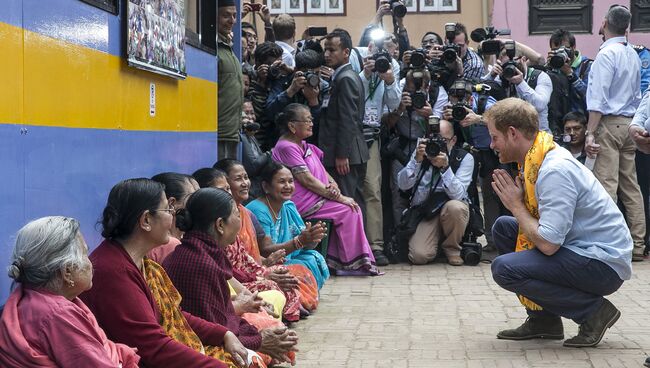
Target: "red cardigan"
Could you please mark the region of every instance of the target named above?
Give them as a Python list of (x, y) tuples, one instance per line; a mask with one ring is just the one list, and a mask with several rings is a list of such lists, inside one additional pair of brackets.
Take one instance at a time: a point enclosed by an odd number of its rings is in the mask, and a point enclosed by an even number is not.
[[(168, 336), (160, 325), (161, 315), (143, 276), (128, 254), (119, 243), (105, 239), (89, 256), (94, 267), (93, 284), (92, 288), (80, 296), (93, 313), (111, 341), (122, 343), (137, 348), (143, 365), (150, 367), (186, 368), (191, 367), (210, 367), (227, 368), (227, 365), (215, 359), (205, 356)], [(205, 345), (218, 346), (223, 345), (223, 337), (228, 330), (224, 327), (193, 316), (187, 312), (183, 313), (190, 326)]]

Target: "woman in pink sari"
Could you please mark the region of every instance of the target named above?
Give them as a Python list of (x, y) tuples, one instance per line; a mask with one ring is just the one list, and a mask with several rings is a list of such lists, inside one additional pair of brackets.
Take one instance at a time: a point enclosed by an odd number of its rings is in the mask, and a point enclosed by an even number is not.
[(18, 233), (9, 274), (18, 284), (11, 294), (4, 308), (0, 322), (0, 367), (110, 367), (137, 368), (140, 359), (135, 350), (125, 345), (113, 343), (99, 326), (93, 314), (77, 296), (92, 286), (92, 265), (89, 259), (87, 246), (79, 231), (79, 223), (74, 219), (57, 216), (40, 218), (25, 225)]
[(290, 167), (296, 181), (292, 199), (304, 219), (330, 219), (333, 223), (333, 230), (330, 236), (327, 260), (328, 266), (336, 271), (336, 275), (379, 275), (372, 252), (364, 232), (362, 215), (359, 207), (353, 199), (342, 195), (335, 182), (327, 172), (321, 162), (323, 154), (319, 148), (303, 141), (313, 134), (313, 124), (310, 111), (306, 106), (299, 104), (289, 104), (277, 118), (277, 123), (283, 134), (272, 151), (272, 158)]

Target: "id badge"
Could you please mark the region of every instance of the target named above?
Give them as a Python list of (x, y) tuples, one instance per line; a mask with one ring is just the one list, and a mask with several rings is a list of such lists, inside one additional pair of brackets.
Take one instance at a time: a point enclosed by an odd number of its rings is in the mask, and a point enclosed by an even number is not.
[(364, 124), (375, 127), (380, 125), (379, 116), (379, 111), (377, 107), (375, 106), (365, 106)]
[(326, 95), (328, 96), (324, 97), (323, 101), (321, 105), (322, 108), (327, 108), (329, 104), (330, 99), (330, 95)]

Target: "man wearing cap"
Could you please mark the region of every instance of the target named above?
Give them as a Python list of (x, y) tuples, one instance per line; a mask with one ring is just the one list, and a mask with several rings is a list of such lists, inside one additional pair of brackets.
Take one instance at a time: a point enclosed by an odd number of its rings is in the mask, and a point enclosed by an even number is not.
[(239, 131), (241, 125), (243, 98), (243, 80), (241, 63), (233, 51), (233, 37), (232, 30), (237, 18), (237, 10), (234, 0), (219, 0), (217, 16), (218, 36), (217, 50), (218, 68), (218, 159), (229, 158), (237, 158), (238, 145), (240, 140)]

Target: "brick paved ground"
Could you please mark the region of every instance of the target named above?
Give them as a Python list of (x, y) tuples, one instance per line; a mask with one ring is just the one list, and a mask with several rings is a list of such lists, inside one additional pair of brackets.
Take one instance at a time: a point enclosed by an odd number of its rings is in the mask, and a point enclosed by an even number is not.
[[(634, 264), (634, 277), (609, 299), (622, 311), (622, 317), (607, 333), (598, 347), (581, 349), (564, 348), (561, 341), (536, 340), (520, 342), (497, 340), (494, 335), (501, 329), (517, 327), (524, 319), (526, 314), (514, 296), (498, 287), (491, 278), (490, 265), (455, 267), (440, 263), (417, 267), (401, 264), (384, 268), (386, 275), (372, 278), (339, 277), (330, 279), (321, 292), (321, 302), (317, 313), (294, 326), (300, 337), (298, 367), (515, 367), (581, 368), (586, 367), (640, 367), (650, 349), (650, 261)], [(571, 320), (565, 320), (565, 336), (569, 337), (577, 334), (577, 327)]]

